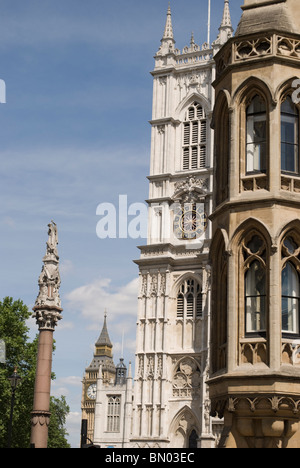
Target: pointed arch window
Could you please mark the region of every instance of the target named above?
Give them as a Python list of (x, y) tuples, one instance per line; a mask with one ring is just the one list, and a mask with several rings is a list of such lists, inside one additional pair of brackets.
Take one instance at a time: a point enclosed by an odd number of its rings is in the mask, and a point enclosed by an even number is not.
[(267, 123), (266, 104), (263, 98), (259, 95), (255, 95), (246, 110), (246, 130), (247, 134), (246, 145), (246, 173), (262, 172), (266, 172), (266, 162), (267, 140)]
[(177, 318), (182, 319), (189, 319), (187, 318), (196, 319), (202, 317), (203, 305), (203, 299), (200, 284), (196, 280), (192, 279), (188, 279), (184, 281), (179, 290), (177, 297)]
[(281, 169), (283, 172), (287, 172), (299, 174), (299, 112), (296, 106), (292, 101), (291, 97), (288, 95), (281, 105)]
[(300, 280), (299, 276), (300, 262), (299, 258), (300, 250), (299, 246), (292, 236), (287, 236), (284, 240), (282, 247), (282, 256), (283, 260), (281, 282), (281, 293), (282, 315), (282, 332), (286, 334), (300, 335), (299, 317), (300, 309)]
[(266, 330), (266, 278), (265, 245), (260, 236), (254, 235), (249, 242), (244, 245), (245, 277), (245, 330), (247, 334), (252, 333), (264, 333)]
[(183, 126), (183, 149), (182, 170), (188, 170), (205, 168), (207, 164), (206, 157), (207, 149), (206, 151), (207, 137), (207, 121), (204, 109), (199, 103), (195, 102), (187, 109)]
[(120, 432), (120, 427), (121, 405), (121, 398), (118, 396), (112, 396), (108, 398), (108, 403), (107, 424), (107, 431), (110, 432)]
[(196, 431), (194, 430), (190, 433), (188, 447), (190, 449), (197, 449), (198, 447), (198, 436)]

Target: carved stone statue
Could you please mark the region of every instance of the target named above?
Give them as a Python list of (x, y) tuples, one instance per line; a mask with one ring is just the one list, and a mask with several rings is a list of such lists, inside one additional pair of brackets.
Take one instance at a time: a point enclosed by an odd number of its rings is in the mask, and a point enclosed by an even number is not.
[(58, 236), (57, 225), (53, 222), (55, 221), (51, 221), (51, 222), (48, 226), (48, 235), (49, 237), (47, 243), (46, 242), (47, 247), (47, 251), (46, 255), (54, 255), (58, 261), (59, 259), (58, 253), (57, 249), (58, 241)]
[(57, 249), (58, 239), (57, 225), (52, 220), (48, 227), (48, 232), (47, 251), (45, 256), (43, 259), (44, 264), (38, 281), (39, 287), (39, 293), (35, 303), (33, 318), (36, 318), (39, 329), (49, 329), (53, 330), (61, 318), (61, 302), (59, 292), (61, 282), (59, 270), (59, 258)]

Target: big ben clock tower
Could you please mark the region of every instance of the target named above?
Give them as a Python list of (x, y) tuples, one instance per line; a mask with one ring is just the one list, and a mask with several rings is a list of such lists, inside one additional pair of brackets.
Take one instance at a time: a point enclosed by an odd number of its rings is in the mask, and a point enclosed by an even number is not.
[(87, 436), (92, 442), (94, 435), (95, 405), (96, 403), (97, 383), (97, 379), (100, 367), (102, 365), (103, 380), (103, 384), (106, 385), (110, 384), (115, 381), (116, 371), (115, 365), (113, 361), (113, 357), (112, 350), (113, 346), (110, 340), (107, 327), (107, 315), (105, 312), (103, 328), (100, 335), (100, 336), (95, 345), (95, 350), (92, 362), (85, 370), (85, 375), (83, 380), (82, 397), (82, 419), (87, 420)]

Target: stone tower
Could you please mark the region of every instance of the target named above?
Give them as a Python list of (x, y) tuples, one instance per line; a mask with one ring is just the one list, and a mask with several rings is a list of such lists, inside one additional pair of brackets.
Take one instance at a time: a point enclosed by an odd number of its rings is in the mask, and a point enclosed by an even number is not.
[(216, 54), (215, 104), (213, 122), (215, 133), (215, 184), (213, 213), (211, 217), (213, 236), (210, 256), (212, 264), (212, 332), (211, 372), (209, 386), (213, 414), (226, 419), (220, 446), (231, 448), (300, 448), (299, 418), (300, 412), (300, 362), (299, 358), (300, 336), (299, 306), (300, 302), (300, 177), (299, 154), (299, 104), (295, 104), (293, 82), (299, 76), (300, 54), (300, 13), (298, 0), (245, 0), (242, 17), (235, 36)]
[(116, 376), (113, 382), (104, 384), (102, 365), (100, 368), (97, 381), (97, 392), (95, 410), (94, 439), (94, 443), (102, 448), (115, 448), (117, 449), (130, 447), (130, 438), (132, 426), (132, 411), (133, 384), (131, 365), (129, 362), (128, 373), (122, 357), (119, 363), (116, 367)]
[(116, 368), (113, 359), (113, 354), (112, 352), (113, 346), (110, 339), (107, 326), (107, 315), (105, 312), (103, 328), (100, 335), (95, 345), (95, 349), (93, 358), (89, 366), (85, 370), (85, 375), (83, 380), (82, 395), (82, 419), (87, 420), (87, 436), (91, 442), (94, 440), (95, 409), (97, 392), (97, 382), (100, 366), (102, 371), (101, 380), (105, 386), (115, 383), (116, 373)]
[(213, 134), (210, 127), (214, 102), (214, 93), (211, 84), (215, 77), (214, 55), (232, 34), (228, 0), (224, 1), (223, 17), (218, 37), (212, 45), (205, 43), (201, 46), (197, 45), (193, 33), (189, 45), (181, 51), (176, 49), (170, 5), (168, 9), (166, 24), (160, 47), (155, 57), (155, 68), (153, 72), (153, 106), (150, 175), (148, 244), (140, 248), (141, 256), (137, 262), (140, 274), (140, 282), (134, 398), (132, 445), (136, 447), (178, 447), (213, 446), (215, 442), (214, 428), (209, 415), (210, 406), (206, 381), (209, 363), (210, 285), (210, 268), (208, 264), (208, 257), (211, 235), (211, 227), (208, 218), (212, 210), (213, 172)]

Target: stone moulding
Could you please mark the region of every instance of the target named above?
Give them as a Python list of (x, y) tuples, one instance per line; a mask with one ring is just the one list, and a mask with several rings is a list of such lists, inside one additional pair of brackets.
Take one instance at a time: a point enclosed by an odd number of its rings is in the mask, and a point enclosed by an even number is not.
[(49, 427), (50, 421), (51, 412), (41, 411), (33, 411), (31, 414), (31, 425), (34, 426), (38, 425), (38, 423), (41, 426), (47, 425), (45, 426)]
[(292, 413), (291, 416), (298, 417), (300, 416), (300, 396), (277, 396), (279, 395), (249, 396), (232, 396), (228, 398), (218, 399), (212, 401), (211, 416), (216, 417), (223, 418), (226, 410), (230, 413), (244, 412), (256, 414), (258, 417), (262, 411), (264, 413), (268, 412), (276, 414), (282, 411), (285, 413)]
[(271, 32), (263, 34), (259, 33), (252, 36), (247, 36), (247, 38), (237, 37), (230, 40), (215, 57), (216, 62), (217, 78), (224, 72), (226, 68), (235, 64), (239, 64), (246, 60), (248, 61), (252, 59), (265, 59), (269, 57), (273, 57), (289, 58), (298, 61), (300, 60), (300, 40), (299, 36), (285, 34), (283, 35), (276, 32)]

